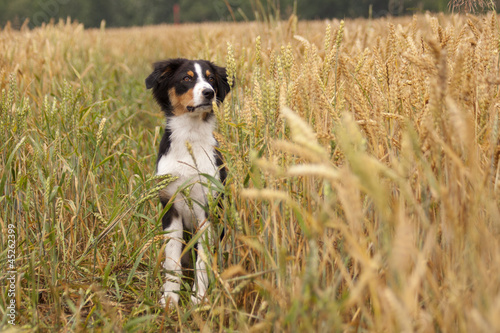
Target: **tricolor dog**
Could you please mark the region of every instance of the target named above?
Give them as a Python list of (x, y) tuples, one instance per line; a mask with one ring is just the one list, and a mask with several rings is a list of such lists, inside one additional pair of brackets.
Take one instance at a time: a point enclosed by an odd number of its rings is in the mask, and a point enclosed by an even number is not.
[[(192, 233), (197, 230), (202, 233), (197, 242), (197, 257), (195, 267), (195, 280), (193, 288), (194, 294), (191, 298), (194, 303), (199, 303), (205, 295), (208, 285), (207, 267), (202, 259), (207, 243), (211, 244), (211, 225), (205, 210), (202, 206), (207, 204), (207, 195), (210, 187), (204, 186), (208, 181), (204, 175), (210, 175), (224, 183), (226, 175), (213, 133), (216, 123), (212, 103), (221, 103), (230, 90), (225, 69), (205, 60), (172, 59), (155, 63), (153, 71), (146, 80), (146, 89), (151, 89), (154, 97), (166, 116), (166, 126), (160, 145), (157, 160), (157, 175), (170, 174), (178, 178), (159, 193), (161, 202), (164, 208), (169, 202), (173, 203), (162, 219), (162, 225), (168, 239), (165, 250), (166, 258), (164, 264), (166, 272), (166, 280), (163, 286), (162, 304), (177, 304), (179, 299), (180, 281), (182, 267), (181, 256), (184, 242), (183, 237), (184, 231)], [(189, 190), (179, 191), (180, 186)]]

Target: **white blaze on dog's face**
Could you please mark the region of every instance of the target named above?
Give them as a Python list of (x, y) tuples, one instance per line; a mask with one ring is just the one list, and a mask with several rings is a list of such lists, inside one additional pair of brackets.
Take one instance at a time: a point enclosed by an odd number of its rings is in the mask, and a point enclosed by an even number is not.
[(206, 111), (207, 109), (212, 110), (212, 103), (215, 98), (215, 90), (208, 81), (215, 82), (215, 78), (208, 68), (203, 74), (202, 69), (199, 63), (194, 63), (195, 70), (196, 76), (196, 82), (193, 89), (193, 111), (199, 110), (200, 111)]

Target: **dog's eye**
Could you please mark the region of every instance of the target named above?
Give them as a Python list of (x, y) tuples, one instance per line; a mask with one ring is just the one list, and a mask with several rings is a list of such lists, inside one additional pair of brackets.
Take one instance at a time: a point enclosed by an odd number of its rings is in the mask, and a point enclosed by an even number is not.
[(185, 76), (183, 79), (183, 81), (190, 82), (192, 79), (192, 77), (190, 76)]
[(213, 76), (209, 76), (208, 79), (209, 82), (215, 82), (215, 78)]

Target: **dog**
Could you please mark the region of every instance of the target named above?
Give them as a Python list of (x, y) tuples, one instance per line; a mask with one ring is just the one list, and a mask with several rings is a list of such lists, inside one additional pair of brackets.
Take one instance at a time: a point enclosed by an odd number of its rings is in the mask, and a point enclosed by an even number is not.
[[(213, 107), (213, 102), (222, 103), (230, 90), (227, 77), (226, 69), (205, 60), (190, 60), (179, 58), (154, 63), (154, 70), (145, 80), (147, 90), (152, 88), (152, 94), (166, 116), (166, 126), (160, 144), (156, 165), (156, 175), (169, 174), (178, 178), (159, 193), (160, 200), (164, 208), (168, 203), (172, 204), (162, 218), (162, 226), (168, 239), (165, 249), (165, 260), (166, 280), (163, 286), (163, 294), (160, 301), (163, 306), (167, 305), (174, 306), (178, 304), (182, 267), (187, 264), (182, 257), (184, 231), (192, 232), (198, 229), (202, 233), (197, 242), (197, 257), (195, 267), (195, 279), (191, 301), (196, 304), (203, 300), (208, 286), (207, 268), (204, 259), (207, 244), (213, 244), (211, 228), (211, 224), (206, 213), (207, 197), (210, 186), (205, 186), (209, 182), (204, 175), (214, 177), (224, 184), (226, 177), (226, 170), (223, 165), (222, 156), (216, 148), (218, 144), (213, 135), (216, 123)], [(182, 191), (186, 186), (189, 191)]]

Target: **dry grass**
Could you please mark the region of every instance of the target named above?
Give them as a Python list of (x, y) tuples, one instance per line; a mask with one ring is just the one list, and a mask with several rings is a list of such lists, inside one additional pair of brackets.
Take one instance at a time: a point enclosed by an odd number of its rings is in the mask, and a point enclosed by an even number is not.
[[(32, 31), (0, 31), (0, 125), (1, 249), (6, 249), (7, 224), (17, 225), (17, 324), (40, 331), (158, 331), (289, 331), (500, 332), (500, 254), (499, 27), (496, 15), (476, 16), (421, 15), (410, 18), (297, 23), (295, 19), (270, 25), (260, 23), (163, 26), (127, 29), (84, 30), (81, 26), (63, 22)], [(230, 175), (218, 224), (226, 227), (226, 236), (210, 259), (213, 280), (206, 307), (196, 308), (186, 301), (175, 311), (166, 312), (157, 305), (161, 283), (161, 209), (154, 195), (161, 184), (152, 176), (163, 118), (143, 84), (153, 61), (176, 56), (210, 59), (226, 66), (235, 76), (233, 92), (217, 112), (219, 127), (218, 136)], [(0, 296), (0, 310), (3, 314), (10, 299), (4, 291)], [(1, 250), (1, 263), (7, 263), (7, 250)], [(181, 300), (189, 300), (187, 285)], [(5, 315), (0, 325), (9, 326)], [(2, 281), (7, 269), (0, 270)]]

